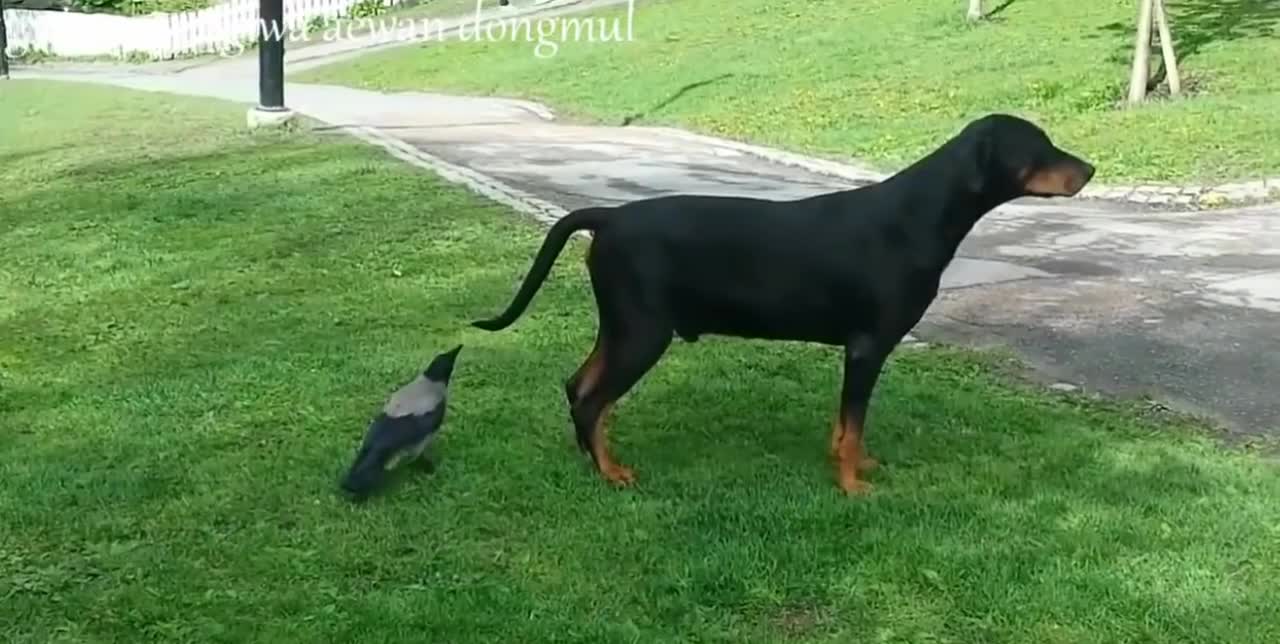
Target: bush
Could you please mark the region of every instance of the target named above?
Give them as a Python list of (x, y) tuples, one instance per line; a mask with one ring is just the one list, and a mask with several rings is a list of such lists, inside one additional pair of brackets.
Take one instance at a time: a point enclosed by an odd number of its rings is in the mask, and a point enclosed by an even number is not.
[(383, 0), (360, 0), (349, 9), (349, 16), (354, 19), (370, 18), (379, 16), (386, 12), (386, 7)]
[(38, 10), (67, 10), (86, 13), (104, 13), (122, 15), (143, 15), (155, 12), (177, 12), (201, 9), (214, 5), (219, 0), (4, 0), (7, 8)]
[(117, 5), (116, 12), (127, 15), (143, 15), (158, 12), (179, 12), (196, 10), (206, 8), (217, 4), (219, 0), (74, 0), (78, 2), (92, 2)]
[(72, 0), (4, 0), (5, 7), (11, 9), (42, 10), (60, 10), (67, 9), (76, 10), (76, 3)]

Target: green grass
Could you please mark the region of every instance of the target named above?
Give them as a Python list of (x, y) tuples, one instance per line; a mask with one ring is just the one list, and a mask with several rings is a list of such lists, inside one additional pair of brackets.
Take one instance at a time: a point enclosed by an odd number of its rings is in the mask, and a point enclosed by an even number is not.
[[(635, 489), (616, 491), (599, 482), (572, 447), (560, 386), (593, 339), (593, 309), (575, 241), (526, 317), (513, 330), (489, 335), (464, 325), (505, 305), (541, 237), (541, 227), (362, 145), (313, 133), (247, 133), (241, 107), (73, 85), (13, 80), (0, 103), (0, 499), (0, 628), (7, 642), (656, 642), (1267, 643), (1280, 641), (1280, 481), (1275, 466), (1249, 454), (1225, 450), (1183, 425), (1097, 402), (1040, 394), (1000, 377), (991, 360), (944, 348), (900, 352), (888, 366), (873, 408), (868, 444), (886, 463), (871, 497), (853, 501), (837, 494), (825, 451), (839, 378), (837, 350), (812, 346), (710, 339), (680, 346), (619, 406), (611, 435), (616, 452), (640, 477)], [(438, 351), (465, 342), (435, 475), (406, 473), (384, 497), (354, 507), (335, 493), (335, 482), (382, 397)]]
[[(1181, 0), (1169, 4), (1189, 99), (1155, 101), (1136, 110), (1117, 107), (1126, 92), (1135, 8), (1132, 0), (1022, 0), (1013, 2), (983, 25), (971, 26), (964, 20), (965, 4), (954, 0), (744, 0), (728, 6), (720, 0), (661, 0), (637, 4), (632, 42), (568, 41), (557, 34), (555, 56), (536, 57), (522, 27), (517, 38), (419, 45), (380, 52), (297, 74), (297, 80), (336, 83), (383, 90), (429, 90), (538, 99), (576, 119), (614, 124), (636, 115), (639, 123), (670, 125), (832, 157), (866, 160), (884, 171), (894, 171), (935, 147), (973, 117), (993, 111), (1018, 113), (1041, 123), (1061, 144), (1084, 154), (1099, 165), (1098, 183), (1154, 181), (1225, 181), (1280, 173), (1280, 66), (1261, 62), (1280, 60), (1280, 14), (1268, 0)], [(591, 14), (625, 20), (624, 8)]]

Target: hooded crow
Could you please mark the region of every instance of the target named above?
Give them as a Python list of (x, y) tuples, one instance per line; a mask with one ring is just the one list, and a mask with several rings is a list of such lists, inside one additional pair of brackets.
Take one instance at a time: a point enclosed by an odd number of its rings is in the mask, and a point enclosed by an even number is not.
[(450, 351), (437, 355), (428, 366), (411, 381), (394, 392), (371, 422), (353, 463), (340, 486), (354, 497), (363, 498), (382, 483), (385, 472), (407, 462), (420, 461), (429, 472), (434, 468), (429, 457), (423, 456), (428, 445), (437, 434), (445, 419), (448, 386), (457, 356), (463, 346), (459, 345)]

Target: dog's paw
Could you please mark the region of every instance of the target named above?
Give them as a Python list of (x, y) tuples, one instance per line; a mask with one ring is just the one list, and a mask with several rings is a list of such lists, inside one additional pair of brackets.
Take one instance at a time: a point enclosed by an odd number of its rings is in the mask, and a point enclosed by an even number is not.
[(623, 487), (631, 485), (635, 480), (634, 472), (630, 468), (616, 464), (600, 472), (606, 481), (616, 486)]
[(862, 496), (869, 495), (873, 490), (873, 486), (868, 482), (852, 478), (846, 478), (839, 481), (839, 486), (843, 493), (848, 496)]
[(857, 464), (857, 469), (861, 472), (868, 472), (876, 470), (880, 467), (880, 462), (876, 459), (868, 456), (860, 459)]

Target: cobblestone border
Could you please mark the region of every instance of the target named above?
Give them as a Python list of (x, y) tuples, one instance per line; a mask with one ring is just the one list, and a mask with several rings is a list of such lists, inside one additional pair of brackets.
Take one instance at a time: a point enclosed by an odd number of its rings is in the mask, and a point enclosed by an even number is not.
[(544, 224), (553, 224), (567, 213), (566, 209), (536, 197), (515, 187), (471, 169), (448, 162), (370, 126), (336, 126), (341, 130), (365, 142), (384, 149), (392, 156), (415, 166), (434, 172), (446, 180), (464, 186), (479, 195), (502, 204), (527, 215)]
[(1272, 201), (1280, 201), (1280, 177), (1269, 179), (1221, 184), (1212, 186), (1194, 185), (1181, 186), (1167, 185), (1109, 186), (1101, 185), (1088, 187), (1081, 193), (1081, 197), (1122, 201), (1161, 206), (1177, 206), (1201, 208), (1214, 208), (1223, 206)]
[[(1146, 205), (1203, 209), (1280, 200), (1280, 177), (1275, 178), (1210, 186), (1195, 185), (1185, 186), (1150, 184), (1126, 186), (1091, 185), (1080, 193), (1079, 198), (1119, 201)], [(859, 183), (867, 183), (881, 180), (889, 176), (866, 167), (811, 157), (782, 150), (694, 133), (674, 128), (648, 128), (709, 147), (727, 149), (755, 156), (773, 162)]]

